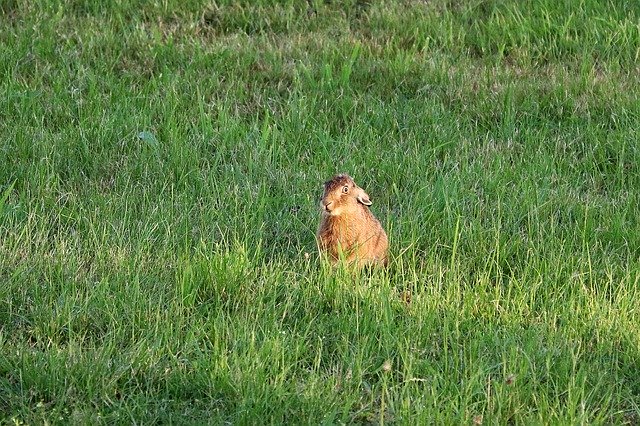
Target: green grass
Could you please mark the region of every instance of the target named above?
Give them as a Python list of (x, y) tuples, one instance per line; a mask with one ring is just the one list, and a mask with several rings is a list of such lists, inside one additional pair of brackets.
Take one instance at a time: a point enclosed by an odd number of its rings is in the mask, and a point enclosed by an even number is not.
[[(0, 424), (260, 423), (539, 424), (638, 424), (640, 420), (640, 49), (640, 4), (630, 1), (442, 1), (225, 1), (7, 0), (0, 7)], [(321, 182), (341, 171), (349, 172), (373, 199), (372, 209), (388, 230), (393, 258), (389, 270), (357, 275), (329, 271), (317, 261), (314, 237)]]

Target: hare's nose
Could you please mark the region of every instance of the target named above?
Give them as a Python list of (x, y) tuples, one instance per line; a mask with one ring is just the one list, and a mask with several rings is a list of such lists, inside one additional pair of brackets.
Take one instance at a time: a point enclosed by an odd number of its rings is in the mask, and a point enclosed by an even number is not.
[(323, 202), (323, 204), (324, 208), (328, 210), (330, 205), (333, 203), (331, 202)]

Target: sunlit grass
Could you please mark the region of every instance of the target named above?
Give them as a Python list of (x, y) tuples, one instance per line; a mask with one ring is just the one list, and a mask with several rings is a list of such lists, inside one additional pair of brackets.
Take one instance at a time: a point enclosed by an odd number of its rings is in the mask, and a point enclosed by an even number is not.
[[(9, 1), (0, 5), (0, 381), (0, 423), (361, 423), (444, 424), (499, 423), (636, 424), (640, 419), (640, 297), (639, 100), (640, 8), (632, 2), (443, 2), (139, 2)], [(317, 261), (315, 239), (321, 182), (338, 172), (349, 172), (373, 199), (373, 211), (387, 229), (391, 244), (390, 269), (359, 274), (330, 270)]]

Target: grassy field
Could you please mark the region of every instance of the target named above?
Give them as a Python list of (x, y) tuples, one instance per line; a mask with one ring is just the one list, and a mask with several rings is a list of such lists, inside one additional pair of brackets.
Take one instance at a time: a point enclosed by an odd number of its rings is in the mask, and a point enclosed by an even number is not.
[[(640, 424), (640, 3), (632, 1), (510, 0), (352, 1), (0, 0), (0, 424), (398, 423), (403, 424)], [(337, 172), (349, 172), (373, 199), (372, 209), (389, 232), (392, 255), (389, 270), (355, 275), (330, 271), (318, 262), (314, 237), (322, 182)]]

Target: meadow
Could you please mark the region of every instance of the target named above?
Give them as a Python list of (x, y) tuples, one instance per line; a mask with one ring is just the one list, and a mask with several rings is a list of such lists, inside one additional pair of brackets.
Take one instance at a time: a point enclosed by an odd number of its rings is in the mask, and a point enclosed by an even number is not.
[[(640, 424), (640, 2), (622, 0), (240, 1), (220, 0), (5, 0), (0, 2), (0, 424)], [(349, 172), (373, 199), (371, 208), (390, 234), (391, 258), (389, 269), (359, 273), (329, 269), (318, 260), (315, 238), (322, 182), (339, 172)]]

